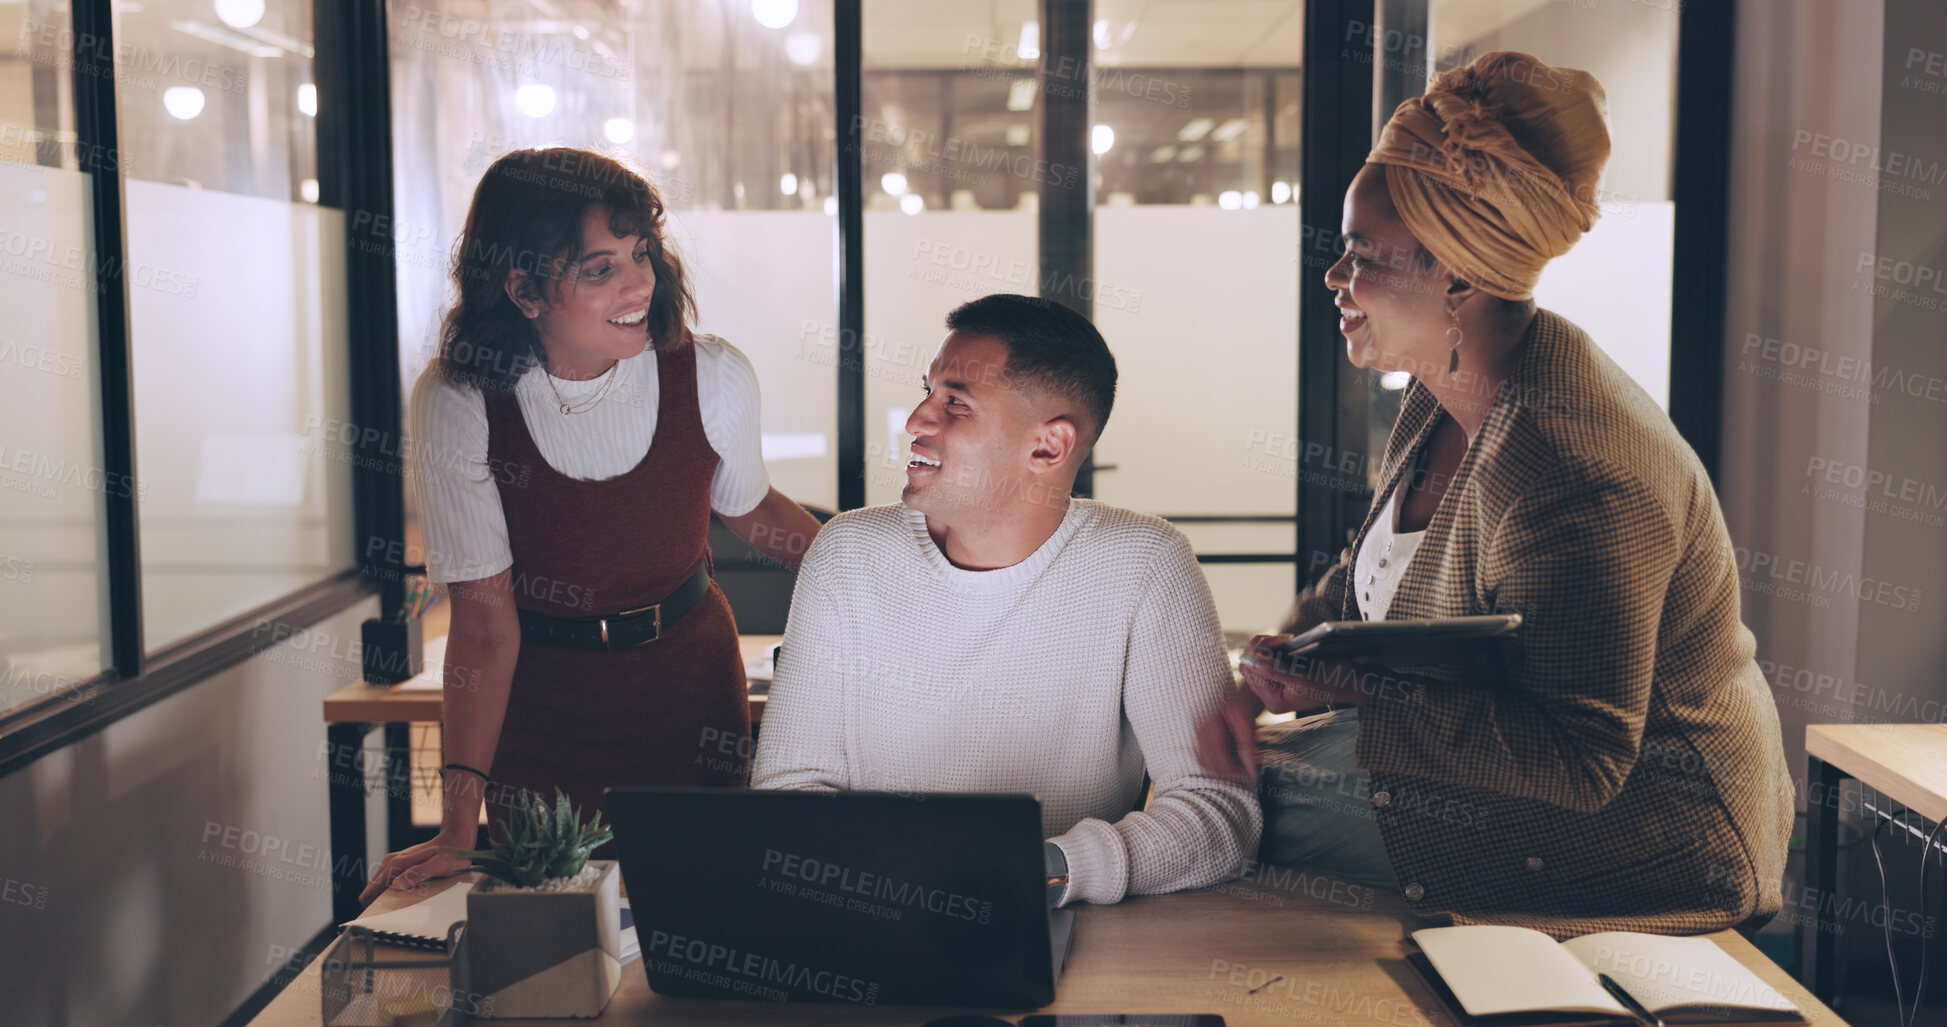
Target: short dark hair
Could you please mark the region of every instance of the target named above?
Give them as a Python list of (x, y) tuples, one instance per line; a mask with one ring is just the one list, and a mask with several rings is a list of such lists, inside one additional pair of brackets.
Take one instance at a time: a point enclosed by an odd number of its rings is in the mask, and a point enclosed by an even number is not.
[(504, 285), (511, 269), (529, 272), (532, 286), (552, 300), (566, 269), (581, 257), (583, 218), (591, 208), (605, 211), (610, 231), (619, 237), (644, 236), (656, 277), (647, 315), (647, 337), (658, 350), (676, 350), (689, 342), (688, 323), (696, 315), (693, 293), (684, 265), (665, 237), (665, 207), (657, 190), (642, 176), (611, 156), (568, 148), (515, 150), (500, 157), (486, 171), (475, 191), (462, 234), (453, 251), (451, 271), (456, 299), (441, 323), (441, 368), (448, 381), (489, 391), (508, 391), (531, 366), (547, 363), (536, 329), (507, 295)]
[(1116, 362), (1100, 332), (1086, 317), (1052, 300), (1013, 294), (993, 294), (965, 303), (947, 315), (946, 326), (950, 331), (995, 338), (1006, 344), (1009, 354), (1004, 376), (1013, 382), (1042, 388), (1075, 402), (1085, 423), (1080, 426), (1086, 444), (1092, 445), (1107, 424), (1114, 402), (1117, 379)]

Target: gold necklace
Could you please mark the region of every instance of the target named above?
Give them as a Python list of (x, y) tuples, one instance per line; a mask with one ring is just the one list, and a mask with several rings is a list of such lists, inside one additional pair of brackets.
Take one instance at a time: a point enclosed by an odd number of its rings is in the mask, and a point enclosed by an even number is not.
[(580, 406), (575, 406), (563, 398), (554, 383), (554, 376), (544, 368), (544, 374), (557, 401), (562, 414), (567, 415), (578, 414), (592, 409), (602, 401), (609, 392), (615, 381), (622, 361), (617, 360), (612, 365), (602, 385), (592, 397), (582, 402)]

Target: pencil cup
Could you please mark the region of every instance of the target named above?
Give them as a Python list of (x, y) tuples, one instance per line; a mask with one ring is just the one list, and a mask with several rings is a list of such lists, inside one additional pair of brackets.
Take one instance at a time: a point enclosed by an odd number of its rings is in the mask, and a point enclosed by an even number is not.
[(364, 680), (372, 685), (389, 685), (401, 682), (421, 672), (423, 665), (422, 640), (422, 620), (416, 619), (401, 623), (378, 619), (368, 619), (362, 623), (362, 664)]

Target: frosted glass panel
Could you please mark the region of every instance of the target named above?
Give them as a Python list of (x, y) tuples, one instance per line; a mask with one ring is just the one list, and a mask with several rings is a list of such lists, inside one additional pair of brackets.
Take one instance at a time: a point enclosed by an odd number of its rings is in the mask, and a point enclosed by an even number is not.
[[(1030, 211), (923, 212), (916, 215), (870, 210), (864, 214), (866, 237), (866, 332), (863, 345), (866, 361), (866, 504), (896, 503), (905, 482), (908, 437), (903, 430), (906, 413), (920, 401), (922, 378), (946, 332), (943, 319), (955, 307), (989, 293), (1037, 293), (1035, 215)], [(1117, 350), (1117, 339), (1108, 338), (1112, 350)]]
[(345, 214), (329, 208), (132, 180), (127, 187), (138, 467), (146, 490), (140, 510), (146, 642), (151, 650), (352, 566), (349, 422), (344, 278)]
[(839, 359), (851, 359), (854, 351), (839, 344), (832, 313), (833, 218), (817, 211), (732, 211), (698, 210), (673, 213), (668, 228), (692, 275), (699, 309), (699, 329), (718, 334), (738, 347), (752, 360), (760, 382), (766, 462), (773, 486), (799, 502), (836, 509), (836, 373)]
[(32, 703), (99, 672), (106, 662), (106, 585), (103, 570), (103, 496), (138, 491), (141, 483), (106, 476), (100, 467), (99, 388), (96, 372), (95, 266), (89, 211), (90, 174), (51, 167), (0, 163), (0, 310), (7, 311), (0, 329), (0, 711)]

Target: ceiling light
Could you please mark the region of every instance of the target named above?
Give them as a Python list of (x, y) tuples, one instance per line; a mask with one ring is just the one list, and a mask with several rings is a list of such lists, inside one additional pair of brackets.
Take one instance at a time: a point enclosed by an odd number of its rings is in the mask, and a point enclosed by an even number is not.
[(169, 114), (180, 120), (190, 120), (196, 117), (203, 111), (206, 101), (205, 95), (201, 89), (193, 86), (179, 86), (166, 89), (163, 96), (164, 107)]
[(1040, 57), (1039, 42), (1039, 31), (1038, 22), (1030, 20), (1023, 22), (1017, 48), (1017, 57), (1022, 60), (1036, 60)]
[(1112, 148), (1115, 140), (1115, 134), (1112, 127), (1104, 124), (1097, 124), (1092, 127), (1090, 139), (1090, 147), (1092, 152), (1098, 156), (1105, 154)]
[(1172, 144), (1166, 144), (1155, 149), (1150, 156), (1151, 163), (1166, 163), (1176, 158), (1177, 148)]
[(793, 64), (802, 67), (811, 66), (817, 61), (822, 52), (822, 41), (818, 34), (808, 31), (799, 31), (788, 36), (785, 43), (786, 56)]
[(779, 186), (781, 193), (785, 195), (797, 195), (799, 183), (796, 174), (787, 172), (780, 177)]
[(1011, 81), (1008, 92), (1007, 107), (1009, 111), (1024, 112), (1032, 109), (1038, 89), (1037, 80), (1030, 78), (1019, 78)]
[(922, 197), (915, 193), (907, 193), (901, 197), (899, 202), (900, 208), (905, 214), (916, 215), (924, 210), (925, 205)]
[(320, 197), (320, 186), (318, 180), (314, 178), (306, 178), (300, 182), (300, 194), (305, 202), (317, 203)]
[(1253, 190), (1247, 190), (1242, 195), (1242, 205), (1244, 209), (1255, 209), (1259, 206), (1261, 201), (1258, 193)]
[(1011, 147), (1024, 147), (1030, 145), (1032, 137), (1032, 130), (1030, 125), (1023, 123), (1014, 123), (1007, 126), (1005, 134), (1006, 144)]
[(628, 143), (634, 138), (635, 130), (634, 122), (627, 118), (611, 118), (604, 123), (604, 136), (612, 143), (619, 145)]
[(1239, 136), (1245, 131), (1247, 124), (1243, 117), (1235, 117), (1226, 121), (1209, 134), (1212, 142), (1227, 142)]
[[(309, 47), (285, 36), (268, 32), (257, 28), (234, 30), (191, 20), (176, 19), (170, 22), (170, 27), (189, 36), (211, 42), (253, 57), (272, 59), (283, 57), (288, 52), (299, 53), (307, 58), (313, 55)], [(265, 43), (270, 38), (293, 44), (291, 48)]]
[(297, 90), (297, 105), (301, 113), (307, 116), (316, 117), (318, 110), (318, 101), (316, 87), (314, 83), (301, 83)]
[(1177, 134), (1178, 141), (1193, 143), (1200, 139), (1209, 132), (1214, 123), (1212, 119), (1207, 117), (1199, 117), (1187, 123)]
[(906, 194), (909, 186), (906, 176), (899, 172), (888, 172), (883, 175), (881, 181), (882, 188), (890, 195), (899, 196)]
[(1098, 19), (1093, 23), (1092, 30), (1093, 41), (1097, 49), (1105, 50), (1109, 49), (1113, 41), (1109, 23), (1106, 19)]
[(1178, 161), (1184, 163), (1191, 163), (1201, 160), (1206, 151), (1202, 144), (1194, 144), (1182, 148), (1178, 153)]
[(1243, 196), (1238, 190), (1225, 190), (1218, 196), (1218, 205), (1225, 210), (1239, 210), (1243, 204)]
[(1273, 182), (1270, 193), (1273, 204), (1283, 204), (1291, 200), (1292, 192), (1290, 184), (1283, 181)]
[(752, 0), (751, 7), (753, 15), (758, 22), (765, 27), (773, 29), (780, 29), (794, 22), (798, 12), (798, 0)]
[(545, 117), (554, 110), (556, 103), (556, 95), (553, 88), (544, 84), (529, 83), (518, 87), (515, 97), (516, 107), (523, 114), (532, 118)]
[(215, 0), (214, 7), (218, 18), (225, 24), (235, 28), (246, 28), (254, 26), (261, 21), (265, 13), (265, 0)]

